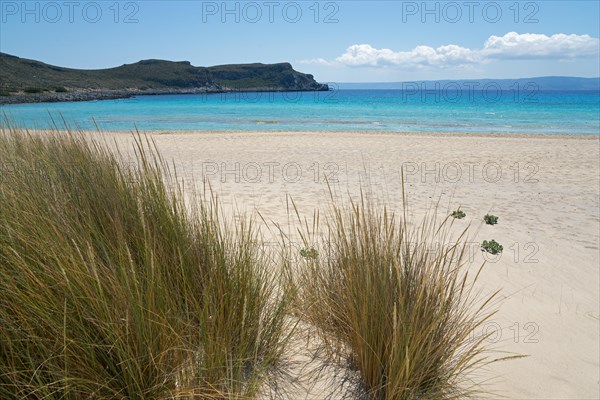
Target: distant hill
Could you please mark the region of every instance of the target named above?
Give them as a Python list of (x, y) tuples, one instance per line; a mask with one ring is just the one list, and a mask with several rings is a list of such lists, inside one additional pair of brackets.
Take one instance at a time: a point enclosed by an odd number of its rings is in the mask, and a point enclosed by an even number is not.
[(561, 90), (584, 91), (600, 91), (600, 78), (590, 78), (568, 77), (552, 76), (550, 77), (540, 77), (513, 79), (486, 79), (464, 80), (441, 80), (419, 81), (395, 82), (361, 83), (340, 83), (332, 84), (332, 87), (338, 89), (389, 89), (410, 90), (415, 88), (415, 84), (420, 88), (422, 84), (427, 89), (435, 89), (437, 84), (440, 88), (449, 87), (458, 85), (465, 88), (481, 89), (492, 85), (503, 90), (509, 90), (519, 88), (523, 88), (528, 85), (535, 85), (536, 90)]
[(145, 60), (108, 69), (90, 70), (73, 69), (54, 66), (37, 61), (21, 58), (0, 52), (0, 103), (42, 101), (69, 101), (108, 98), (126, 97), (137, 94), (196, 93), (239, 91), (317, 91), (328, 90), (327, 85), (317, 83), (312, 75), (295, 71), (289, 63), (269, 64), (239, 64), (208, 67), (196, 67), (186, 61), (176, 62), (160, 60)]

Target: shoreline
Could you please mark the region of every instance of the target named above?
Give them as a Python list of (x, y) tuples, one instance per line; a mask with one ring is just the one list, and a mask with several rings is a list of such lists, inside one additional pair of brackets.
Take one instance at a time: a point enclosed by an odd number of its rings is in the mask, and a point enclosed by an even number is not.
[[(349, 130), (258, 130), (235, 130), (231, 129), (225, 130), (140, 130), (139, 133), (151, 136), (197, 135), (202, 136), (235, 134), (247, 137), (259, 135), (270, 136), (280, 135), (291, 136), (332, 136), (353, 135), (426, 138), (479, 138), (502, 139), (533, 139), (540, 140), (547, 139), (600, 141), (600, 134), (535, 133), (516, 133), (480, 132), (424, 132), (414, 131), (410, 132), (398, 131)], [(119, 135), (136, 133), (135, 129), (123, 130), (110, 129), (106, 130), (75, 129), (75, 131), (87, 134), (110, 134)], [(55, 132), (55, 129), (28, 129), (29, 132), (38, 133)], [(65, 129), (59, 129), (58, 132), (65, 133), (69, 131)]]
[[(512, 132), (508, 133), (492, 132), (448, 132), (440, 131), (436, 132), (424, 131), (385, 131), (363, 130), (288, 130), (284, 129), (280, 130), (260, 130), (255, 130), (139, 130), (141, 132), (153, 135), (186, 134), (200, 134), (204, 133), (213, 134), (263, 134), (268, 135), (272, 133), (289, 135), (300, 134), (304, 135), (317, 134), (321, 135), (340, 134), (351, 134), (374, 135), (401, 137), (445, 137), (468, 138), (508, 138), (529, 139), (533, 138), (544, 139), (550, 138), (565, 139), (577, 139), (600, 140), (600, 133), (581, 134), (553, 133), (522, 133)], [(106, 132), (131, 132), (133, 131), (108, 130)]]
[(326, 84), (321, 84), (324, 86), (320, 89), (310, 88), (298, 88), (292, 89), (272, 87), (260, 87), (249, 89), (239, 89), (223, 87), (213, 88), (208, 87), (198, 88), (187, 88), (177, 89), (173, 88), (141, 90), (139, 89), (121, 90), (103, 89), (80, 89), (63, 92), (47, 92), (27, 94), (25, 93), (20, 93), (12, 95), (0, 96), (0, 105), (37, 104), (71, 103), (91, 101), (101, 101), (108, 100), (127, 99), (138, 96), (182, 95), (207, 94), (240, 93), (261, 92), (259, 93), (280, 92), (321, 92), (330, 90)]

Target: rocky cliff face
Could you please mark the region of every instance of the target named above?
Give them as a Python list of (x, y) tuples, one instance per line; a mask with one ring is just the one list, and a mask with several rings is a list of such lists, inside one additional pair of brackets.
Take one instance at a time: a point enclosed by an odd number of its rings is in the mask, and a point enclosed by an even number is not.
[(294, 70), (291, 64), (287, 63), (280, 63), (278, 64), (257, 64), (235, 65), (228, 65), (212, 67), (207, 68), (211, 77), (225, 87), (232, 89), (242, 89), (250, 87), (263, 89), (270, 88), (274, 90), (328, 90), (327, 85), (317, 83), (312, 75), (308, 74), (304, 74)]
[(142, 94), (229, 92), (228, 91), (328, 91), (328, 85), (316, 82), (313, 76), (295, 71), (290, 63), (268, 64), (237, 64), (208, 67), (194, 67), (188, 61), (177, 62), (158, 60), (146, 60), (114, 68), (97, 70), (82, 70), (59, 67), (0, 53), (0, 103), (45, 102), (119, 98)]

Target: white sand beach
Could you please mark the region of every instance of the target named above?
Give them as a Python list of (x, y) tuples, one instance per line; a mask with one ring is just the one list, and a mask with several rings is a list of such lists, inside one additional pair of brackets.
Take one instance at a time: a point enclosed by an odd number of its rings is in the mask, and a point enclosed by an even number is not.
[[(478, 245), (484, 240), (494, 239), (505, 247), (499, 258), (489, 257), (480, 282), (484, 291), (501, 290), (500, 310), (486, 326), (493, 334), (489, 340), (495, 358), (519, 353), (528, 357), (494, 363), (481, 375), (496, 398), (525, 399), (600, 399), (600, 266), (600, 138), (596, 136), (377, 133), (369, 132), (175, 132), (148, 132), (165, 158), (173, 162), (185, 183), (201, 185), (205, 178), (227, 207), (235, 207), (240, 212), (260, 212), (267, 220), (286, 226), (286, 196), (293, 198), (302, 214), (310, 217), (314, 209), (328, 210), (328, 183), (337, 193), (358, 196), (361, 185), (395, 208), (401, 206), (401, 170), (403, 166), (410, 209), (415, 215), (423, 215), (437, 199), (443, 211), (461, 208), (467, 215), (465, 219), (454, 222), (460, 227), (471, 225), (474, 265), (485, 261)], [(107, 132), (107, 138), (115, 139), (122, 150), (131, 142), (131, 133)], [(499, 223), (494, 226), (485, 225), (481, 219), (487, 213), (498, 215)], [(305, 397), (320, 398), (314, 391)]]

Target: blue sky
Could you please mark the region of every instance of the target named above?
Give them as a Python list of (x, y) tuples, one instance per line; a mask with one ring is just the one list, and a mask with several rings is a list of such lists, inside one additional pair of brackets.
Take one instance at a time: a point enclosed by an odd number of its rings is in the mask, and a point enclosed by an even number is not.
[(288, 61), (298, 70), (313, 74), (320, 82), (373, 82), (430, 79), (506, 78), (558, 75), (593, 77), (600, 75), (599, 64), (600, 10), (598, 1), (445, 1), (433, 2), (411, 1), (194, 1), (130, 1), (100, 0), (14, 1), (0, 0), (0, 51), (61, 66), (90, 69), (112, 67), (145, 59), (187, 60), (198, 66), (257, 62), (270, 63)]

